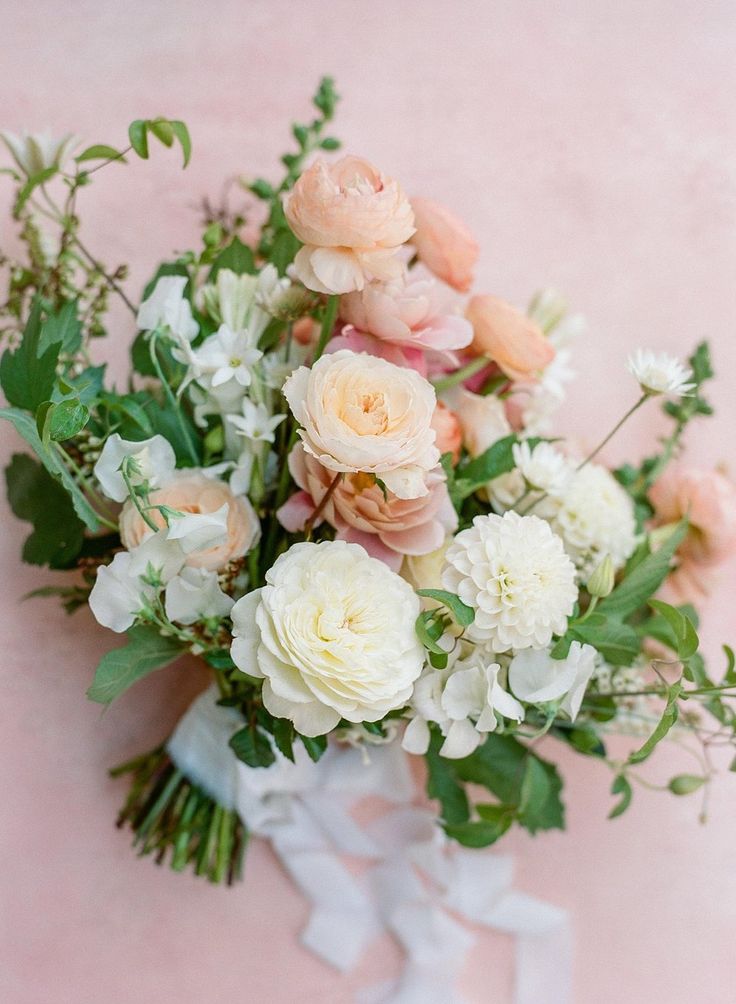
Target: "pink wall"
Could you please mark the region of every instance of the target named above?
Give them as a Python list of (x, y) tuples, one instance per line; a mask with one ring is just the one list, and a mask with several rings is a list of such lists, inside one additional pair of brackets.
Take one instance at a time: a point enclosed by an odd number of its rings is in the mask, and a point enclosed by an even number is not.
[[(129, 2), (9, 3), (1, 4), (0, 119), (3, 126), (76, 130), (90, 141), (121, 142), (129, 120), (161, 113), (187, 120), (196, 146), (192, 166), (182, 175), (175, 157), (157, 149), (150, 163), (106, 170), (83, 200), (87, 242), (109, 262), (132, 261), (134, 291), (157, 259), (187, 245), (196, 233), (192, 202), (234, 172), (268, 173), (282, 148), (291, 118), (308, 114), (307, 99), (320, 73), (333, 73), (345, 98), (337, 128), (348, 146), (402, 179), (408, 190), (445, 200), (470, 222), (483, 247), (477, 287), (522, 302), (540, 284), (555, 283), (590, 320), (590, 337), (579, 346), (580, 381), (565, 412), (567, 430), (606, 429), (633, 397), (623, 366), (627, 350), (640, 343), (683, 353), (704, 335), (712, 340), (722, 380), (715, 393), (719, 418), (692, 431), (692, 455), (708, 462), (733, 461), (736, 412), (733, 389), (736, 246), (736, 6), (728, 0), (696, 4), (683, 0), (518, 2), (243, 0)], [(85, 612), (69, 622), (51, 601), (17, 601), (48, 577), (16, 563), (25, 528), (5, 515), (0, 731), (3, 807), (0, 816), (0, 999), (11, 1004), (104, 1004), (254, 1001), (347, 1004), (354, 990), (398, 963), (391, 945), (377, 946), (354, 976), (342, 979), (300, 949), (294, 937), (307, 908), (264, 846), (251, 847), (245, 886), (232, 893), (162, 871), (131, 856), (127, 838), (111, 826), (123, 789), (106, 778), (105, 767), (159, 740), (203, 681), (199, 670), (162, 673), (140, 685), (104, 715), (83, 697), (92, 669), (112, 640)], [(736, 922), (736, 781), (726, 773), (714, 785), (708, 827), (698, 825), (696, 801), (642, 792), (625, 818), (607, 824), (609, 776), (602, 766), (564, 756), (569, 792), (569, 833), (511, 840), (522, 888), (570, 908), (577, 933), (576, 1002), (581, 1003), (732, 1001), (733, 939)], [(502, 936), (483, 935), (464, 981), (469, 1001), (510, 1000), (511, 943)], [(709, 649), (735, 634), (732, 571), (705, 619)], [(631, 423), (610, 452), (616, 458), (641, 455), (660, 426), (652, 411)], [(121, 313), (111, 341), (99, 349), (120, 374), (131, 326)], [(656, 782), (675, 773), (664, 754), (646, 772)], [(19, 445), (3, 428), (3, 454)]]

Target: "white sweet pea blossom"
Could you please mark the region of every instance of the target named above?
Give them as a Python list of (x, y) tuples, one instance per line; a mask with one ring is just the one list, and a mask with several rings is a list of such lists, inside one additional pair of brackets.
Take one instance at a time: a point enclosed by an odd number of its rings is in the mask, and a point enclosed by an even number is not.
[(414, 716), (407, 727), (402, 743), (403, 748), (408, 752), (421, 755), (427, 752), (430, 739), (429, 721), (439, 725), (444, 741), (439, 754), (450, 759), (458, 759), (469, 755), (481, 744), (488, 733), (495, 731), (502, 716), (520, 722), (524, 716), (523, 706), (499, 684), (500, 666), (477, 649), (470, 657), (443, 671), (427, 670), (415, 686), (411, 703), (414, 710)]
[(188, 555), (198, 551), (204, 550), (218, 546), (226, 541), (228, 536), (228, 525), (227, 520), (229, 509), (229, 503), (224, 503), (221, 507), (211, 513), (187, 512), (176, 515), (169, 515), (167, 535), (167, 539), (178, 541), (184, 553)]
[(525, 482), (531, 488), (556, 496), (562, 494), (573, 474), (574, 468), (569, 459), (548, 443), (542, 441), (532, 448), (526, 440), (516, 444), (512, 448), (513, 459)]
[(186, 567), (170, 581), (166, 589), (165, 606), (166, 615), (170, 621), (188, 625), (203, 619), (224, 617), (229, 613), (234, 603), (233, 599), (220, 589), (217, 573), (202, 568)]
[(214, 390), (233, 381), (243, 389), (251, 384), (253, 366), (262, 358), (263, 353), (255, 347), (251, 333), (247, 330), (234, 330), (223, 323), (216, 333), (212, 334), (197, 348), (186, 352), (186, 362), (190, 368), (188, 379), (195, 379), (208, 389)]
[(260, 442), (275, 443), (275, 429), (286, 419), (286, 414), (279, 414), (271, 415), (270, 411), (262, 404), (257, 404), (245, 397), (242, 403), (242, 415), (227, 415), (228, 422), (235, 427), (237, 434), (252, 442)]
[(167, 328), (174, 337), (183, 344), (191, 342), (199, 333), (199, 326), (193, 317), (190, 302), (183, 296), (188, 280), (186, 276), (162, 276), (157, 282), (149, 297), (140, 305), (137, 316), (137, 323), (140, 330), (149, 331), (159, 328)]
[(29, 177), (53, 167), (61, 167), (76, 143), (76, 138), (70, 133), (57, 140), (47, 133), (37, 134), (22, 133), (20, 136), (8, 131), (0, 131), (0, 136), (19, 167)]
[(693, 372), (675, 357), (665, 352), (657, 353), (653, 351), (640, 348), (630, 355), (628, 361), (628, 369), (636, 379), (644, 393), (653, 396), (662, 394), (675, 397), (686, 395), (695, 388), (695, 384), (690, 381)]
[(94, 474), (106, 496), (118, 502), (123, 502), (128, 496), (128, 490), (121, 472), (121, 467), (126, 458), (132, 458), (134, 462), (130, 466), (130, 480), (133, 487), (146, 483), (153, 489), (165, 486), (174, 474), (176, 459), (173, 449), (168, 441), (160, 434), (143, 441), (127, 441), (122, 439), (119, 434), (113, 433), (106, 441), (99, 458), (94, 467)]
[(560, 710), (568, 714), (572, 722), (577, 717), (587, 686), (596, 668), (597, 651), (593, 646), (573, 641), (566, 659), (553, 659), (547, 650), (528, 649), (516, 654), (509, 667), (509, 685), (514, 694), (526, 703), (542, 704), (563, 699), (560, 704)]
[(175, 542), (166, 540), (164, 531), (160, 531), (129, 552), (118, 552), (109, 565), (100, 567), (89, 598), (89, 605), (95, 618), (101, 625), (119, 633), (128, 630), (133, 624), (145, 605), (157, 593), (157, 583), (164, 584), (179, 572), (184, 563), (185, 557), (181, 549)]

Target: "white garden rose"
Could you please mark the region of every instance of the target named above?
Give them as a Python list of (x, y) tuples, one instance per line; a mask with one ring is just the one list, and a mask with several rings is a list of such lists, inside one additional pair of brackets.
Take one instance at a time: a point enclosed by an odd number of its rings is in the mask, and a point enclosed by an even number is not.
[(554, 634), (564, 635), (578, 595), (573, 563), (565, 552), (563, 543), (546, 522), (535, 516), (521, 516), (510, 510), (502, 516), (492, 514), (474, 517), (473, 526), (458, 534), (448, 549), (442, 579), (445, 588), (455, 593), (476, 612), (474, 622), (465, 632), (471, 640), (487, 643), (493, 652), (546, 647)]
[(300, 733), (311, 737), (333, 730), (341, 718), (351, 722), (376, 721), (407, 703), (424, 664), (424, 651), (413, 628), (420, 609), (419, 599), (408, 584), (382, 562), (370, 557), (361, 546), (340, 541), (295, 544), (268, 570), (265, 587), (245, 595), (232, 609), (234, 636), (231, 652), (234, 663), (249, 676), (263, 677), (263, 702), (272, 715), (290, 719)]
[(425, 481), (427, 473), (438, 465), (440, 456), (431, 424), (436, 402), (434, 390), (430, 383), (413, 370), (395, 365), (378, 357), (342, 350), (318, 359), (312, 368), (300, 367), (285, 382), (283, 392), (293, 414), (302, 427), (299, 431), (305, 450), (329, 470), (336, 472), (365, 472), (375, 474), (398, 498), (411, 499), (426, 495), (428, 491)]

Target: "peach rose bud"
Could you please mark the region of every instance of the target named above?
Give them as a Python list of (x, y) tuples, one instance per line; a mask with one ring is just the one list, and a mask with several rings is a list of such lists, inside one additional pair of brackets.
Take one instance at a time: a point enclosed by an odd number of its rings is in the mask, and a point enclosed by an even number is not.
[(555, 355), (554, 347), (534, 321), (511, 305), (496, 297), (488, 295), (472, 296), (465, 314), (474, 327), (473, 351), (493, 361), (511, 379), (517, 381), (531, 381), (551, 362)]
[(411, 206), (399, 184), (386, 177), (368, 162), (351, 155), (330, 164), (320, 157), (304, 172), (284, 199), (284, 213), (294, 234), (304, 244), (295, 257), (292, 270), (307, 288), (323, 294), (342, 294), (362, 289), (370, 279), (388, 280), (400, 276), (403, 266), (395, 252), (414, 234), (414, 219)]
[(441, 454), (451, 453), (453, 464), (458, 463), (462, 442), (462, 431), (460, 422), (456, 414), (442, 402), (438, 401), (433, 414), (431, 425), (436, 434), (435, 444)]
[(461, 292), (467, 292), (472, 285), (474, 268), (479, 255), (479, 247), (473, 236), (463, 222), (442, 205), (426, 198), (415, 198), (410, 201), (414, 212), (416, 231), (411, 241), (421, 262), (440, 279)]

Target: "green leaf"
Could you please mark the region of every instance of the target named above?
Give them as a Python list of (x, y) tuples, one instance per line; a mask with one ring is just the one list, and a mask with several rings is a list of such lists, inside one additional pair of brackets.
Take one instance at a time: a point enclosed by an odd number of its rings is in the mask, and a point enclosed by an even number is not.
[(427, 793), (430, 798), (437, 799), (441, 806), (441, 818), (448, 824), (461, 824), (470, 819), (469, 802), (463, 786), (458, 779), (454, 770), (454, 761), (440, 756), (439, 750), (444, 740), (437, 730), (433, 728), (429, 747), (425, 757), (428, 769), (427, 780)]
[(251, 248), (246, 245), (236, 236), (227, 247), (222, 250), (214, 260), (207, 280), (213, 281), (221, 269), (229, 269), (239, 276), (246, 273), (254, 274), (256, 270), (255, 260)]
[(173, 144), (174, 140), (174, 133), (171, 124), (165, 118), (159, 118), (148, 121), (148, 131), (154, 135), (161, 143), (170, 148)]
[(459, 626), (466, 627), (473, 623), (475, 614), (473, 608), (467, 605), (454, 593), (439, 589), (421, 589), (417, 591), (418, 595), (436, 600), (449, 609), (454, 619)]
[(155, 628), (140, 625), (132, 628), (127, 635), (127, 644), (104, 655), (97, 668), (93, 682), (87, 692), (88, 698), (95, 702), (107, 705), (127, 690), (130, 686), (150, 673), (168, 665), (177, 659), (183, 652), (181, 643), (173, 638), (161, 636)]
[(13, 512), (17, 517), (33, 524), (33, 532), (24, 543), (22, 557), (25, 562), (36, 565), (47, 565), (52, 568), (65, 568), (72, 564), (81, 550), (84, 537), (84, 525), (75, 513), (72, 503), (67, 493), (42, 465), (25, 454), (15, 454), (5, 472), (6, 477), (8, 501)]
[(128, 134), (130, 143), (137, 155), (143, 159), (148, 159), (149, 154), (148, 147), (147, 131), (148, 123), (144, 120), (135, 120), (129, 125)]
[(39, 405), (51, 397), (56, 375), (56, 365), (60, 349), (60, 343), (56, 342), (44, 348), (42, 344), (41, 305), (37, 298), (34, 303), (19, 346), (12, 352), (8, 349), (4, 353), (0, 362), (0, 384), (9, 403), (14, 406), (34, 412)]
[(724, 644), (722, 647), (727, 659), (727, 667), (724, 675), (723, 682), (726, 684), (736, 684), (736, 655), (733, 650), (729, 645)]
[(638, 764), (647, 759), (661, 740), (666, 736), (677, 720), (679, 712), (678, 700), (683, 691), (682, 681), (678, 681), (667, 688), (667, 701), (661, 718), (654, 731), (640, 748), (629, 756), (628, 760), (629, 764)]
[(608, 818), (613, 819), (623, 814), (629, 806), (632, 800), (633, 792), (631, 785), (627, 778), (622, 773), (615, 777), (611, 787), (611, 795), (621, 795), (620, 800), (609, 813)]
[(471, 821), (445, 825), (444, 829), (448, 836), (464, 846), (472, 848), (482, 848), (494, 844), (509, 828), (513, 821), (513, 815), (507, 815), (497, 821)]
[(608, 662), (614, 665), (628, 666), (639, 653), (641, 646), (641, 639), (633, 627), (599, 613), (594, 613), (581, 623), (573, 623), (569, 632), (575, 640), (590, 644), (598, 650)]
[(273, 720), (273, 733), (274, 741), (279, 751), (290, 761), (294, 762), (293, 742), (295, 735), (295, 731), (293, 725), (289, 720), (277, 718)]
[(58, 454), (52, 446), (45, 446), (38, 434), (34, 418), (25, 412), (10, 408), (0, 409), (0, 417), (9, 420), (18, 432), (33, 449), (48, 472), (59, 481), (70, 496), (76, 513), (89, 529), (94, 532), (101, 528), (97, 516), (71, 474), (63, 464)]
[(493, 479), (512, 470), (515, 466), (513, 456), (513, 446), (519, 441), (515, 435), (510, 435), (499, 440), (463, 467), (461, 472), (458, 472), (458, 479), (467, 483), (462, 486), (462, 494), (465, 498)]
[(648, 605), (662, 615), (673, 631), (675, 642), (675, 650), (681, 660), (688, 660), (697, 652), (699, 645), (699, 638), (693, 622), (684, 612), (665, 602), (657, 600), (650, 600)]
[(88, 147), (82, 153), (75, 157), (75, 162), (80, 163), (91, 160), (116, 160), (122, 163), (126, 163), (124, 155), (113, 147), (105, 144), (96, 144)]
[(706, 777), (684, 774), (673, 777), (669, 782), (668, 787), (673, 794), (680, 796), (690, 794), (696, 791), (706, 783)]
[(416, 620), (415, 625), (416, 634), (423, 645), (430, 653), (440, 656), (445, 656), (448, 654), (436, 643), (443, 633), (444, 629), (442, 622), (437, 616), (434, 611), (423, 611)]
[(30, 177), (19, 191), (14, 205), (13, 210), (15, 217), (19, 214), (26, 204), (36, 188), (52, 178), (58, 173), (58, 165), (53, 165), (45, 169)]
[(613, 617), (625, 618), (647, 602), (657, 591), (669, 572), (672, 559), (687, 531), (688, 522), (686, 518), (681, 520), (666, 541), (655, 551), (642, 560), (624, 579), (616, 589), (598, 605), (598, 611)]
[(327, 749), (327, 736), (325, 735), (314, 737), (309, 737), (298, 734), (310, 758), (313, 762), (318, 762), (321, 757)]
[(280, 229), (274, 240), (270, 256), (271, 261), (277, 269), (279, 275), (284, 275), (288, 266), (293, 260), (301, 244), (294, 234), (288, 229)]
[(187, 127), (183, 121), (177, 120), (170, 120), (169, 124), (182, 149), (183, 157), (183, 168), (187, 167), (191, 159), (192, 147), (191, 138)]
[(251, 767), (267, 767), (275, 762), (275, 755), (267, 735), (255, 726), (248, 725), (237, 732), (229, 740), (229, 745), (240, 760)]
[(44, 351), (51, 346), (59, 343), (60, 351), (73, 355), (80, 347), (82, 339), (82, 326), (78, 316), (76, 301), (66, 301), (59, 310), (47, 317), (43, 323), (40, 340), (40, 352)]
[(85, 427), (89, 419), (90, 413), (88, 408), (77, 396), (52, 405), (48, 417), (48, 433), (51, 440), (62, 442), (75, 436)]

